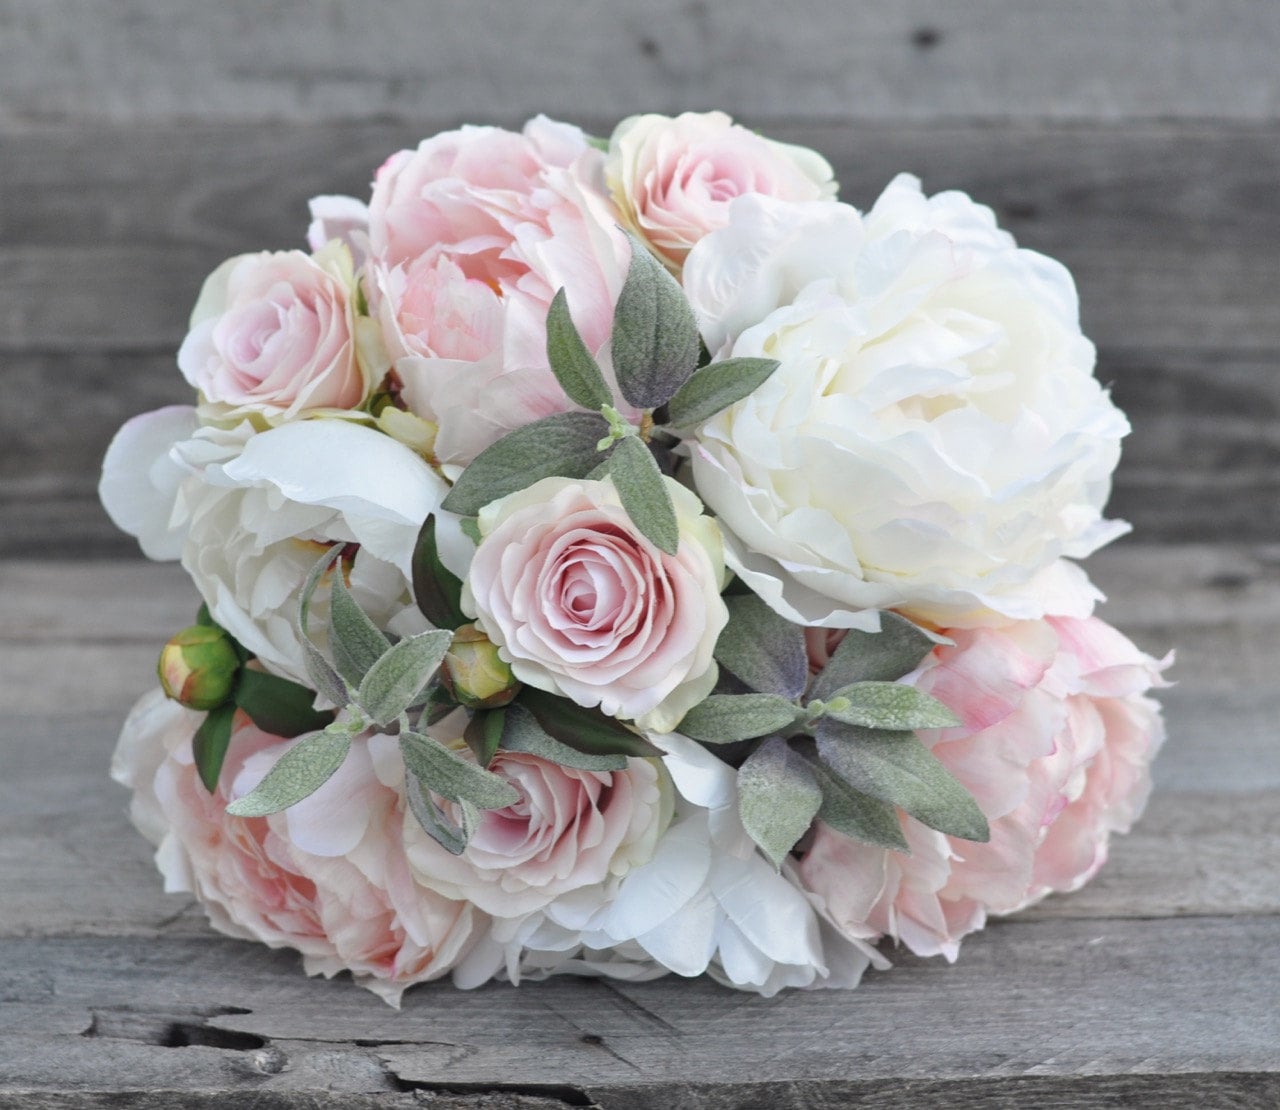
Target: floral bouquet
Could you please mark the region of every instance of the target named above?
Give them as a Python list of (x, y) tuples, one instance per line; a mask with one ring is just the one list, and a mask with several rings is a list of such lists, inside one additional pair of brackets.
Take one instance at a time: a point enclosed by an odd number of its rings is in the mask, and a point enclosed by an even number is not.
[(204, 601), (195, 622), (163, 647), (159, 689), (141, 698), (124, 726), (114, 765), (170, 890), (194, 892), (220, 931), (300, 951), (310, 974), (346, 971), (393, 1003), (406, 986), (450, 973), (459, 986), (568, 973), (642, 980), (675, 971), (770, 995), (784, 987), (854, 986), (868, 966), (887, 967), (883, 939), (954, 960), (961, 938), (987, 920), (1087, 881), (1142, 808), (1163, 727), (1149, 690), (1164, 667), (1092, 614), (1100, 595), (1075, 563), (1127, 529), (1101, 515), (1127, 423), (1096, 380), (1068, 271), (1015, 241), (962, 192), (925, 196), (915, 177), (896, 177), (865, 213), (838, 200), (830, 166), (815, 152), (769, 140), (715, 113), (630, 117), (605, 141), (540, 116), (518, 132), (467, 126), (392, 155), (377, 172), (370, 199), (314, 198), (308, 249), (232, 257), (205, 281), (176, 361), (197, 402), (136, 417), (119, 432), (105, 459), (100, 495), (113, 519), (154, 559), (180, 559)]

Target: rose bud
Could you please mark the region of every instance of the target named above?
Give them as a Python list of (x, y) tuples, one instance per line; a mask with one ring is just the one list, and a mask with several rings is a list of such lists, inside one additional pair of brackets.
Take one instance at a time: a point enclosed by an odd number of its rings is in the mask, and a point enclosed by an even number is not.
[(229, 636), (219, 627), (193, 625), (181, 631), (167, 642), (160, 655), (157, 670), (164, 693), (170, 698), (191, 709), (210, 710), (224, 703), (231, 695), (240, 659)]
[(508, 704), (518, 692), (519, 686), (508, 664), (499, 657), (498, 648), (474, 625), (464, 625), (455, 632), (453, 643), (445, 657), (443, 667), (454, 696), (462, 705), (475, 709), (497, 708)]

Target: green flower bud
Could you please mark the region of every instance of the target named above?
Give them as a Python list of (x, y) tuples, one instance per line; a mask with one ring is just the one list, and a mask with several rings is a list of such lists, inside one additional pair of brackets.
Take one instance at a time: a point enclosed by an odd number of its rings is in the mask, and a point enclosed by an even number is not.
[(457, 701), (468, 708), (489, 709), (504, 706), (514, 698), (520, 687), (508, 664), (499, 657), (497, 647), (474, 625), (464, 625), (455, 632), (454, 640), (443, 662), (443, 671)]
[(191, 709), (208, 710), (218, 707), (230, 698), (241, 662), (230, 637), (219, 627), (206, 625), (192, 625), (177, 634), (167, 642), (160, 655), (157, 670), (163, 690), (168, 697)]

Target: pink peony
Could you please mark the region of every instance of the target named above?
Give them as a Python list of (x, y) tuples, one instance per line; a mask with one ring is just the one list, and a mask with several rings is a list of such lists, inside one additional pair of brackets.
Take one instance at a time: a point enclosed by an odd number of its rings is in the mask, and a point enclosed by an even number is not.
[(465, 955), (483, 920), (470, 905), (450, 900), (415, 883), (408, 866), (401, 834), (404, 798), (394, 786), (399, 758), (394, 741), (382, 736), (356, 742), (344, 765), (319, 791), (281, 814), (249, 819), (226, 816), (225, 805), (251, 790), (293, 742), (263, 733), (242, 717), (232, 736), (218, 791), (211, 796), (201, 783), (191, 757), (191, 739), (202, 718), (153, 692), (141, 698), (125, 723), (113, 764), (113, 777), (134, 789), (132, 812), (136, 826), (158, 846), (157, 859), (168, 891), (191, 891), (201, 900), (215, 929), (230, 935), (301, 951), (307, 973), (330, 976), (349, 968), (361, 983), (393, 1004), (408, 985), (442, 976)]
[(1159, 674), (1170, 660), (1155, 661), (1101, 620), (1091, 617), (1019, 622), (1000, 628), (946, 631), (956, 644), (937, 648), (911, 681), (956, 711), (964, 726), (921, 734), (939, 760), (974, 795), (991, 825), (990, 843), (978, 844), (947, 837), (904, 815), (901, 820), (912, 854), (907, 856), (854, 841), (820, 824), (797, 870), (803, 885), (821, 899), (831, 920), (850, 938), (895, 937), (917, 954), (956, 957), (961, 936), (982, 927), (989, 913), (1010, 914), (1054, 891), (1075, 890), (1105, 863), (1110, 833), (1127, 831), (1142, 809), (1150, 788), (1149, 763), (1165, 737), (1158, 707), (1144, 692), (1163, 683)]
[(191, 318), (191, 328), (178, 353), (179, 369), (220, 418), (259, 414), (271, 421), (292, 418), (312, 409), (354, 409), (363, 402), (368, 386), (358, 353), (357, 328), (353, 305), (354, 277), (351, 253), (336, 241), (313, 256), (297, 251), (241, 255), (226, 261), (206, 279)]
[(638, 532), (623, 508), (612, 481), (575, 481), (552, 477), (485, 507), (478, 520), (482, 537), (466, 580), (463, 602), (521, 681), (658, 732), (672, 731), (687, 710), (709, 694), (718, 676), (712, 650), (728, 616), (720, 594), (724, 572), (718, 529), (691, 492), (667, 478), (681, 536), (676, 556), (666, 555)]
[(631, 253), (602, 187), (602, 156), (577, 128), (538, 116), (519, 134), (491, 127), (466, 127), (425, 140), (416, 150), (397, 152), (377, 172), (370, 209), (369, 235), (373, 259), (368, 286), (411, 411), (440, 427), (434, 450), (442, 462), (463, 465), (507, 431), (572, 406), (550, 372), (546, 356), (545, 316), (556, 291), (565, 288), (570, 311), (586, 343), (610, 373), (609, 347), (613, 310), (626, 275)]
[(775, 142), (733, 122), (724, 112), (686, 113), (674, 118), (653, 114), (630, 117), (619, 124), (611, 137), (606, 170), (609, 189), (628, 226), (674, 269), (680, 266), (691, 248), (707, 233), (728, 224), (728, 207), (739, 195), (760, 194), (787, 201), (833, 200), (836, 190), (832, 168), (819, 154), (806, 148)]
[(525, 753), (499, 751), (489, 768), (518, 789), (520, 800), (501, 810), (482, 811), (475, 834), (460, 856), (453, 856), (428, 836), (411, 816), (405, 819), (405, 849), (418, 881), (450, 898), (466, 899), (495, 917), (512, 918), (543, 908), (562, 895), (571, 894), (605, 899), (603, 884), (648, 861), (670, 817), (672, 804), (669, 783), (656, 760), (630, 759), (626, 771), (598, 772), (572, 769)]

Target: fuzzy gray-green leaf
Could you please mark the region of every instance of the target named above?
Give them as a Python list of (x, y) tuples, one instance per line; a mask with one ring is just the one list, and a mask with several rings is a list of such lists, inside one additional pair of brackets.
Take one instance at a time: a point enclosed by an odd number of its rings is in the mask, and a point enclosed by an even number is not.
[(795, 705), (786, 698), (772, 694), (752, 694), (734, 695), (723, 694), (710, 696), (690, 710), (680, 722), (679, 731), (690, 738), (706, 743), (729, 743), (763, 736), (785, 729), (795, 723), (798, 711)]
[(347, 586), (339, 564), (333, 571), (331, 593), (330, 644), (338, 671), (351, 686), (358, 687), (367, 672), (389, 648), (391, 642), (355, 601)]
[(760, 746), (741, 766), (738, 773), (739, 812), (744, 828), (776, 868), (780, 868), (787, 855), (809, 828), (822, 803), (822, 790), (806, 762), (790, 749), (786, 741), (780, 738), (773, 738)]
[(391, 647), (370, 667), (361, 683), (356, 699), (360, 708), (380, 726), (387, 725), (416, 702), (439, 667), (452, 641), (453, 634), (445, 629), (420, 634), (401, 641)]
[(679, 543), (679, 529), (673, 503), (665, 481), (650, 450), (637, 436), (626, 436), (618, 442), (609, 458), (609, 472), (619, 495), (623, 507), (640, 532), (660, 549), (670, 555), (676, 555)]
[(816, 817), (837, 832), (863, 842), (909, 854), (910, 850), (902, 830), (897, 808), (851, 787), (818, 758), (813, 740), (806, 739), (798, 742), (803, 751), (806, 746), (811, 770), (822, 788), (823, 800)]
[(862, 681), (893, 681), (912, 671), (935, 645), (935, 640), (917, 626), (896, 614), (887, 611), (880, 614), (881, 629), (877, 634), (851, 629), (838, 646), (820, 675), (816, 678), (810, 694), (811, 698), (827, 700), (840, 688)]
[(317, 690), (336, 706), (345, 706), (350, 701), (350, 691), (331, 663), (323, 655), (310, 637), (309, 630), (309, 611), (314, 594), (324, 576), (340, 555), (340, 549), (335, 547), (325, 554), (312, 568), (301, 590), (298, 615), (295, 621), (295, 630), (303, 649), (308, 676)]
[(793, 699), (799, 697), (804, 690), (809, 674), (803, 630), (777, 614), (753, 593), (724, 598), (730, 617), (716, 644), (715, 657), (720, 664), (749, 687), (758, 692), (776, 694)]
[(630, 267), (615, 309), (611, 346), (615, 373), (622, 396), (635, 408), (652, 409), (666, 403), (689, 378), (699, 362), (700, 338), (694, 314), (678, 283), (635, 236), (629, 236), (632, 248)]
[(351, 746), (351, 731), (347, 723), (334, 723), (322, 731), (302, 739), (284, 753), (254, 790), (227, 806), (227, 813), (235, 816), (258, 817), (281, 811), (314, 793), (335, 773), (344, 761)]
[(599, 464), (598, 442), (609, 434), (608, 422), (598, 413), (569, 412), (556, 414), (514, 430), (481, 452), (464, 470), (442, 504), (443, 509), (464, 516), (474, 516), (490, 502), (523, 489), (546, 477), (583, 478)]
[(595, 411), (613, 402), (612, 394), (596, 361), (583, 340), (569, 312), (565, 291), (562, 287), (554, 297), (548, 312), (546, 323), (546, 347), (549, 364), (564, 392), (572, 401), (586, 409)]
[(460, 855), (465, 849), (477, 825), (478, 812), (469, 804), (459, 803), (464, 815), (461, 827), (453, 823), (441, 810), (410, 770), (406, 775), (406, 796), (410, 810), (426, 833), (453, 855)]
[(954, 727), (963, 722), (943, 703), (911, 686), (893, 682), (867, 681), (843, 687), (826, 703), (824, 715), (846, 724), (875, 729), (907, 730)]
[(533, 714), (517, 703), (507, 708), (500, 745), (503, 750), (527, 753), (570, 768), (591, 771), (617, 771), (626, 769), (628, 761), (626, 756), (614, 753), (598, 754), (583, 752), (562, 743), (551, 736), (540, 726)]
[(411, 731), (403, 731), (400, 735), (400, 748), (406, 767), (431, 791), (453, 802), (468, 800), (481, 809), (498, 809), (515, 803), (520, 796), (515, 788), (498, 776), (445, 747), (433, 738)]
[(989, 825), (973, 797), (912, 733), (865, 729), (825, 719), (817, 727), (817, 749), (823, 761), (850, 787), (899, 807), (928, 826), (946, 834), (982, 843), (989, 839)]
[(698, 369), (670, 400), (668, 410), (668, 424), (678, 428), (688, 428), (700, 424), (751, 393), (767, 380), (780, 365), (777, 360), (751, 357), (740, 357), (713, 363)]

